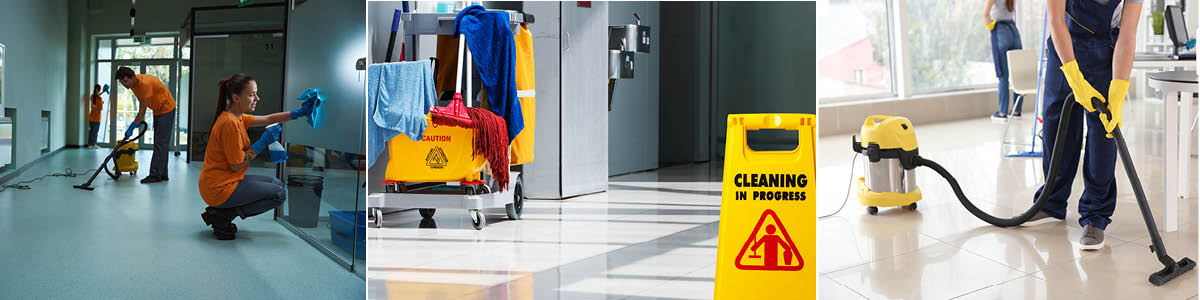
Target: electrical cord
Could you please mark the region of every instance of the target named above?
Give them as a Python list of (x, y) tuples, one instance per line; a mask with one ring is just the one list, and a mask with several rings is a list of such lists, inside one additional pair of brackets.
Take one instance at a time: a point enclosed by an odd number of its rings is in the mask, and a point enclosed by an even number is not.
[(27, 190), (31, 189), (30, 183), (36, 182), (48, 177), (74, 177), (88, 174), (96, 170), (95, 167), (86, 171), (77, 173), (70, 168), (66, 168), (63, 173), (53, 173), (44, 175), (32, 179), (16, 182), (18, 183), (0, 185), (0, 193), (12, 188), (20, 190)]
[(842, 203), (836, 211), (832, 213), (820, 216), (818, 219), (823, 219), (827, 217), (833, 216), (840, 212), (844, 207), (848, 200), (849, 195), (854, 182), (854, 169), (856, 161), (860, 154), (856, 152), (852, 160), (850, 167), (850, 179), (848, 183), (846, 191), (845, 196)]

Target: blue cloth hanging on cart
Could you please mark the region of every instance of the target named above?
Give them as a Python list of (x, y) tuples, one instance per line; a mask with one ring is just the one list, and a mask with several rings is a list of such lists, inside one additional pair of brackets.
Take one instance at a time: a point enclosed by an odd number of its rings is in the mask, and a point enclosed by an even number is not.
[(515, 74), (516, 58), (515, 44), (508, 13), (501, 11), (488, 11), (480, 5), (473, 5), (460, 11), (455, 20), (455, 36), (461, 34), (465, 35), (467, 44), (470, 49), (483, 86), (487, 93), (491, 111), (505, 120), (510, 142), (524, 128), (524, 121), (517, 93)]
[(420, 141), (427, 126), (425, 115), (437, 104), (437, 97), (434, 88), (433, 70), (429, 62), (425, 61), (373, 64), (368, 67), (368, 101), (367, 105), (368, 127), (368, 167), (372, 166), (388, 141), (399, 134), (403, 134), (414, 141)]

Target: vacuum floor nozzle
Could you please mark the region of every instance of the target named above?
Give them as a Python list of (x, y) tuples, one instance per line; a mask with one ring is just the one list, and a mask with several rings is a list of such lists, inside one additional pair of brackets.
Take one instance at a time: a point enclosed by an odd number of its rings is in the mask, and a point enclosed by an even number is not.
[(1149, 276), (1149, 282), (1156, 286), (1160, 286), (1194, 268), (1196, 264), (1193, 260), (1185, 257), (1172, 265), (1164, 267), (1164, 269), (1154, 273)]

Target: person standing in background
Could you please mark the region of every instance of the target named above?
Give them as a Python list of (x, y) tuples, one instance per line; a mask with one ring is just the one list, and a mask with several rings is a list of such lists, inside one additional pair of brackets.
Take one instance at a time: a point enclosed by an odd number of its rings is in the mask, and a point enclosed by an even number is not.
[[(992, 115), (992, 119), (999, 120), (1005, 120), (1009, 117), (1009, 101), (1011, 94), (1009, 87), (1009, 77), (1007, 55), (1007, 51), (1012, 50), (1022, 49), (1020, 34), (1013, 20), (1013, 13), (1015, 9), (1015, 0), (986, 0), (984, 16), (986, 27), (990, 33), (994, 66), (998, 82), (998, 112)], [(1021, 117), (1022, 103), (1018, 101), (1010, 117), (1017, 118)]]
[(103, 104), (101, 86), (96, 84), (90, 97), (89, 104), (89, 108), (87, 120), (89, 125), (87, 148), (94, 149), (99, 148), (97, 144), (97, 137), (99, 129)]

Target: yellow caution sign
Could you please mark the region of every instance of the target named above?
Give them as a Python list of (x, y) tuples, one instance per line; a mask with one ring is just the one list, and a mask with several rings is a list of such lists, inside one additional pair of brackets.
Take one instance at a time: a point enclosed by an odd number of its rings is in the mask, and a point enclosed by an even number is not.
[[(714, 299), (816, 299), (815, 244), (815, 187), (814, 183), (815, 159), (815, 116), (811, 114), (729, 114), (728, 121), (719, 230), (715, 289)], [(791, 151), (754, 151), (746, 145), (746, 130), (775, 129), (793, 130), (798, 133), (798, 146)]]

